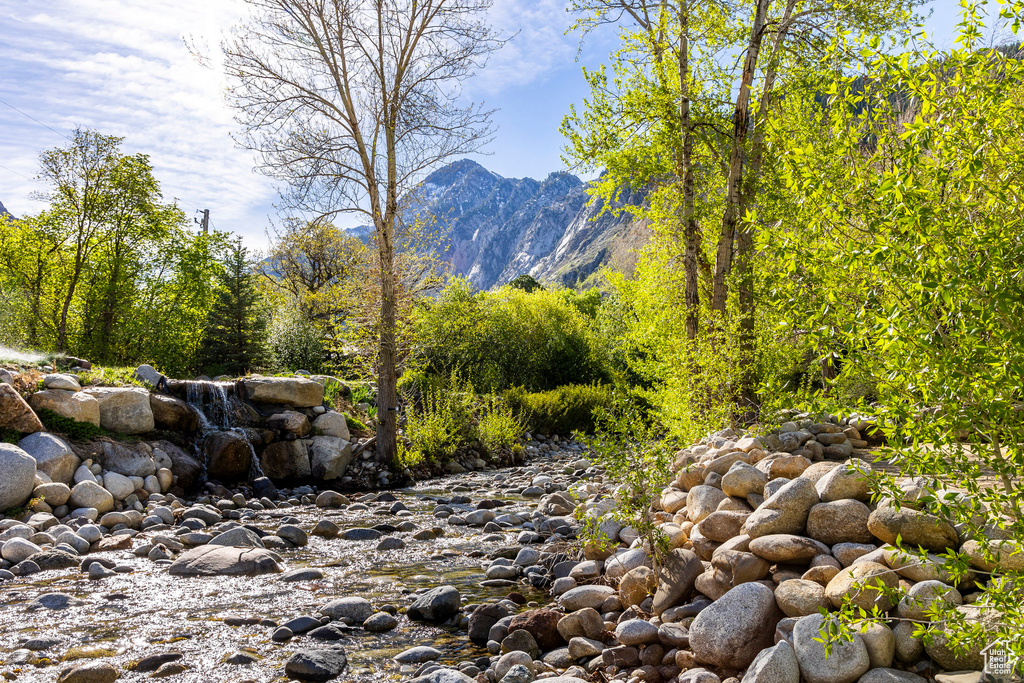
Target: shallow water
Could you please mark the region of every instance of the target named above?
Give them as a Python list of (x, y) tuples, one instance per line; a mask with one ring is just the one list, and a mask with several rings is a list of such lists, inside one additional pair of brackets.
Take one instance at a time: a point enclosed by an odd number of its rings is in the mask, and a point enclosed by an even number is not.
[[(261, 513), (255, 524), (269, 531), (278, 528), (282, 516), (295, 516), (307, 532), (321, 519), (328, 519), (345, 528), (411, 520), (421, 528), (443, 527), (445, 536), (431, 541), (412, 541), (413, 532), (393, 534), (407, 542), (405, 550), (376, 551), (377, 541), (346, 541), (310, 536), (308, 547), (280, 552), (288, 569), (315, 567), (324, 571), (322, 580), (282, 583), (278, 576), (189, 578), (169, 576), (164, 568), (124, 550), (101, 554), (137, 570), (93, 582), (76, 569), (46, 572), (0, 585), (0, 673), (25, 681), (53, 681), (68, 663), (86, 657), (101, 657), (117, 665), (123, 681), (146, 680), (150, 674), (125, 670), (128, 665), (144, 657), (165, 652), (181, 652), (189, 670), (167, 680), (180, 681), (283, 681), (285, 660), (296, 650), (329, 647), (333, 644), (301, 635), (284, 644), (271, 642), (272, 626), (228, 626), (222, 622), (227, 617), (260, 617), (281, 623), (298, 615), (318, 616), (318, 608), (336, 597), (357, 596), (368, 598), (377, 610), (385, 604), (409, 605), (411, 591), (446, 584), (458, 587), (465, 604), (502, 597), (514, 590), (543, 605), (547, 593), (522, 584), (512, 588), (480, 587), (487, 561), (481, 556), (516, 544), (517, 528), (502, 534), (502, 541), (483, 543), (482, 529), (448, 525), (433, 516), (434, 498), (451, 496), (451, 486), (469, 484), (475, 501), (485, 497), (517, 501), (510, 509), (520, 508), (522, 499), (497, 491), (490, 476), (475, 474), (437, 480), (395, 494), (414, 514), (400, 518), (386, 511), (393, 503), (370, 503), (370, 511), (322, 510), (309, 505)], [(390, 658), (413, 645), (430, 645), (444, 652), (440, 663), (454, 663), (487, 654), (469, 642), (464, 631), (413, 623), (400, 614), (398, 629), (378, 635), (356, 628), (342, 643), (349, 657), (349, 669), (337, 681), (388, 681), (407, 677)], [(78, 603), (66, 609), (29, 611), (26, 606), (37, 596), (58, 592), (70, 594)], [(26, 640), (54, 636), (63, 642), (22, 661), (23, 653), (14, 653)], [(242, 666), (223, 663), (225, 657), (241, 649), (258, 655), (258, 662)], [(467, 511), (476, 506), (454, 506)]]

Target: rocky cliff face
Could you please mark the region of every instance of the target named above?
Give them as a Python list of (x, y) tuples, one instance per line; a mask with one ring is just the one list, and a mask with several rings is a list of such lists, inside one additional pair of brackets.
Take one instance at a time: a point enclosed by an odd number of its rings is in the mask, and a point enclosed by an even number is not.
[[(582, 283), (602, 265), (611, 264), (621, 268), (632, 268), (632, 249), (645, 243), (649, 233), (645, 225), (633, 221), (627, 216), (598, 215), (602, 204), (592, 202), (586, 192), (587, 184), (569, 173), (552, 173), (544, 180), (505, 178), (470, 160), (461, 160), (443, 168), (425, 178), (410, 213), (433, 218), (449, 245), (445, 257), (451, 261), (453, 272), (465, 275), (475, 286), (484, 289), (504, 284), (522, 274), (530, 274), (540, 281), (574, 285)], [(624, 201), (632, 203), (641, 201), (641, 197), (630, 195)]]
[(9, 217), (13, 218), (13, 216), (4, 206), (2, 202), (0, 202), (0, 218)]

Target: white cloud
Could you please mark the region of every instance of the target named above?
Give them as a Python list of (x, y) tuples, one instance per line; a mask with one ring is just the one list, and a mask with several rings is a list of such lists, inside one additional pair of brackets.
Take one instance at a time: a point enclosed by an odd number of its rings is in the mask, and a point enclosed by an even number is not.
[[(203, 67), (191, 56), (182, 39), (191, 37), (199, 47), (217, 46), (224, 31), (244, 17), (245, 4), (240, 0), (54, 0), (43, 7), (20, 0), (0, 0), (0, 98), (64, 133), (78, 125), (125, 137), (125, 151), (149, 153), (166, 198), (177, 198), (187, 212), (210, 207), (215, 227), (242, 233), (250, 246), (263, 247), (265, 227), (276, 195), (270, 180), (255, 173), (251, 153), (236, 148), (229, 135), (237, 128), (223, 99), (225, 85), (214, 48), (212, 68)], [(509, 35), (519, 33), (469, 84), (468, 94), (501, 105), (501, 92), (539, 81), (573, 60), (576, 38), (563, 34), (571, 19), (564, 11), (565, 0), (496, 0), (488, 20)], [(65, 143), (59, 135), (0, 104), (0, 170), (0, 200), (17, 215), (37, 210), (41, 207), (29, 195), (42, 187), (26, 178), (35, 176), (38, 151)]]

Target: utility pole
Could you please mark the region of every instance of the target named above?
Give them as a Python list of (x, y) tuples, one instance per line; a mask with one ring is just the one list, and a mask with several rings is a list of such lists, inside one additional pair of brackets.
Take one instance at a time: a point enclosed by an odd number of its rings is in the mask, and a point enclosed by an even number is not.
[(203, 216), (201, 220), (194, 218), (194, 222), (201, 225), (204, 234), (208, 234), (209, 230), (209, 223), (210, 209), (204, 209), (202, 210), (197, 210), (197, 213), (202, 213)]

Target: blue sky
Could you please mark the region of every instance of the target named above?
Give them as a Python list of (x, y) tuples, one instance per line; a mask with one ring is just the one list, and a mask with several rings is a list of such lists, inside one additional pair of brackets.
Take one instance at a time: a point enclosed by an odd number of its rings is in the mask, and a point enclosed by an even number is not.
[[(236, 127), (222, 96), (224, 84), (220, 71), (197, 64), (185, 46), (185, 38), (204, 51), (217, 44), (224, 30), (239, 21), (244, 10), (241, 0), (54, 0), (46, 3), (0, 0), (0, 169), (0, 201), (16, 215), (36, 211), (42, 206), (33, 198), (38, 151), (65, 143), (61, 135), (78, 125), (125, 137), (125, 151), (149, 153), (166, 198), (175, 198), (189, 215), (209, 207), (214, 227), (242, 234), (250, 248), (263, 249), (276, 195), (272, 182), (253, 171), (252, 155), (235, 147), (230, 136)], [(491, 19), (494, 25), (517, 35), (468, 86), (471, 96), (499, 109), (495, 116), (497, 137), (478, 161), (500, 175), (542, 177), (561, 168), (558, 126), (569, 105), (586, 95), (579, 67), (598, 63), (613, 45), (610, 34), (590, 39), (577, 62), (577, 37), (563, 35), (571, 20), (564, 10), (565, 0), (496, 0)], [(958, 15), (956, 0), (932, 0), (927, 28), (940, 48), (949, 44)]]

